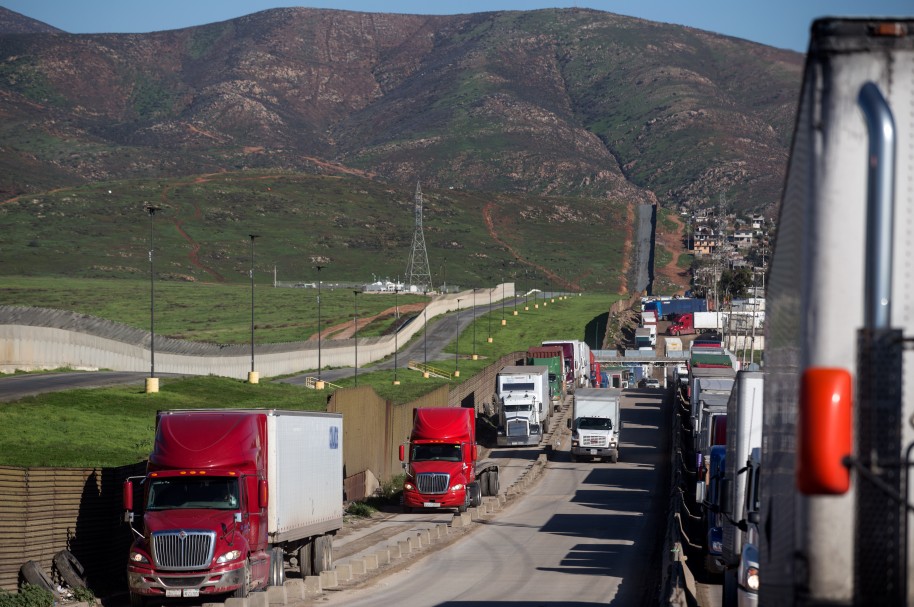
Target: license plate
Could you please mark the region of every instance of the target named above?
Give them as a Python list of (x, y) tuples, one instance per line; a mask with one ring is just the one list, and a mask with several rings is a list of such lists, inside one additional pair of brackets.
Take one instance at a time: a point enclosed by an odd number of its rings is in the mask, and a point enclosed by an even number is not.
[(425, 502), (423, 505), (428, 508), (436, 508), (440, 507), (440, 504), (435, 502)]
[(165, 594), (166, 597), (180, 597), (182, 596), (181, 591), (180, 589), (166, 589)]
[(200, 593), (199, 589), (184, 589), (183, 592), (183, 596), (186, 597), (199, 597)]
[(590, 449), (589, 451), (591, 455), (596, 455), (598, 452), (598, 450), (596, 449)]

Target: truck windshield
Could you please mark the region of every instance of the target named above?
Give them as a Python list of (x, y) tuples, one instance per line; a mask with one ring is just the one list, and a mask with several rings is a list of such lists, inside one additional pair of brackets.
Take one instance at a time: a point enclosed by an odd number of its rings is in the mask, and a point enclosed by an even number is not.
[(532, 404), (507, 405), (507, 404), (503, 406), (505, 412), (528, 412), (532, 410)]
[(150, 510), (183, 509), (215, 509), (234, 510), (239, 508), (239, 480), (235, 478), (170, 477), (151, 479), (150, 484), (146, 509)]
[(592, 430), (612, 430), (612, 421), (607, 418), (597, 418), (583, 417), (578, 419), (577, 424), (579, 429)]
[(458, 444), (421, 444), (412, 446), (411, 461), (453, 461), (457, 462), (461, 461), (461, 446)]

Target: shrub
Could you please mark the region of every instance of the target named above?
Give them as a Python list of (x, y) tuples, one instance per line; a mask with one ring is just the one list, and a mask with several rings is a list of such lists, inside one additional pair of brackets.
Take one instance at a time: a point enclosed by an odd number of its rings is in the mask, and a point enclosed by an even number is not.
[(51, 592), (34, 585), (29, 584), (25, 584), (22, 588), (19, 593), (13, 593), (0, 589), (0, 607), (51, 607), (54, 603), (54, 598)]

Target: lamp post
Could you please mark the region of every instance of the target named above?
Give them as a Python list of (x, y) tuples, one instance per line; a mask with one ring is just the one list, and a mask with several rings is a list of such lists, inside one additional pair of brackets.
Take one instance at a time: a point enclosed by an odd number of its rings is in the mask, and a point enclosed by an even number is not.
[(512, 275), (514, 288), (513, 291), (514, 292), (513, 299), (513, 316), (518, 316), (517, 305), (516, 282), (517, 275), (516, 271)]
[[(423, 333), (424, 349), (424, 359), (423, 378), (428, 379), (430, 375), (427, 369), (427, 334), (428, 330), (427, 319), (427, 313), (428, 301), (426, 301), (423, 310), (424, 320), (423, 318), (424, 329)], [(423, 292), (424, 296), (428, 298), (428, 287), (426, 287)]]
[(493, 340), (491, 328), (492, 310), (492, 290), (490, 287), (489, 292), (489, 307), (487, 316), (488, 320), (488, 333), (487, 342), (492, 344)]
[(473, 288), (473, 339), (472, 356), (472, 360), (477, 360), (478, 358), (476, 350), (476, 296), (477, 288)]
[(354, 384), (357, 388), (358, 376), (358, 315), (357, 296), (361, 292), (357, 290), (353, 290), (354, 296), (355, 313), (354, 326)]
[(315, 267), (318, 273), (318, 293), (317, 300), (318, 322), (318, 360), (317, 381), (315, 384), (315, 389), (322, 390), (324, 387), (324, 383), (321, 378), (322, 361), (321, 360), (321, 334), (322, 330), (321, 317), (321, 286), (320, 271), (326, 266), (317, 265)]
[(155, 342), (154, 319), (155, 318), (154, 297), (154, 217), (156, 212), (161, 208), (148, 204), (144, 207), (150, 217), (150, 238), (148, 255), (150, 270), (150, 377), (146, 379), (145, 385), (146, 389), (146, 393), (157, 393), (159, 390), (159, 385), (158, 378), (155, 377)]
[(525, 268), (524, 272), (525, 288), (525, 298), (524, 311), (529, 311), (528, 298), (529, 288), (525, 285), (528, 285), (527, 276), (527, 271)]
[(393, 385), (400, 385), (398, 378), (398, 340), (399, 318), (398, 297), (399, 287), (395, 285), (395, 320), (394, 324), (395, 346), (395, 371)]
[(254, 265), (254, 241), (259, 235), (253, 234), (249, 234), (251, 245), (251, 265), (250, 270), (251, 292), (251, 341), (250, 345), (251, 357), (251, 369), (248, 375), (248, 383), (255, 384), (259, 383), (259, 374), (255, 371), (254, 344), (255, 344), (254, 337), (255, 326), (254, 323)]
[(505, 279), (503, 276), (502, 283), (502, 316), (501, 323), (504, 327), (507, 323), (505, 316), (505, 308), (506, 304), (505, 297)]
[(460, 303), (461, 299), (457, 298), (456, 330), (455, 361), (455, 366), (454, 377), (459, 377), (460, 374), (459, 369), (459, 338), (460, 332), (459, 325), (459, 321)]

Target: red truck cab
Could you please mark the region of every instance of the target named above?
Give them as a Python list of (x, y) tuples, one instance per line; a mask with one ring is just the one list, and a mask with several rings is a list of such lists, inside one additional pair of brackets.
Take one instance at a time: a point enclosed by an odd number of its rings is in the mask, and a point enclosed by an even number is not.
[(475, 440), (475, 409), (443, 407), (439, 408), (414, 408), (413, 427), (408, 445), (401, 445), (399, 451), (400, 460), (405, 462), (406, 474), (403, 490), (403, 508), (406, 513), (415, 508), (454, 508), (463, 513), (468, 507), (481, 505), (483, 494), (492, 494), (492, 487), (497, 492), (497, 467), (491, 466), (479, 469), (477, 465), (478, 449)]
[[(266, 453), (258, 447), (264, 443), (264, 417), (228, 413), (190, 424), (177, 416), (159, 415), (155, 442), (143, 484), (142, 530), (130, 550), (127, 573), (132, 607), (141, 607), (147, 598), (200, 597), (232, 593), (246, 597), (251, 580), (261, 580), (265, 587), (270, 561), (266, 550), (268, 542), (265, 520), (266, 500)], [(125, 508), (133, 511), (133, 483), (127, 482), (124, 493)]]

